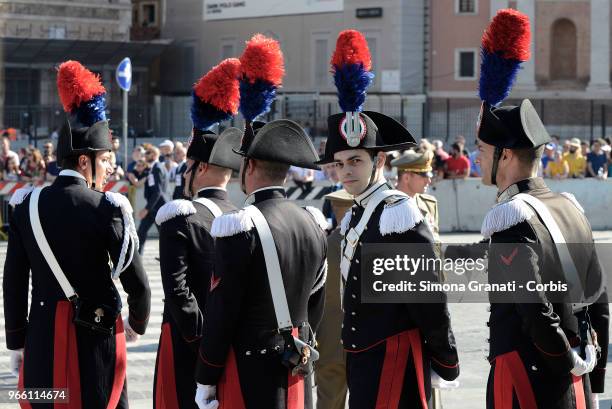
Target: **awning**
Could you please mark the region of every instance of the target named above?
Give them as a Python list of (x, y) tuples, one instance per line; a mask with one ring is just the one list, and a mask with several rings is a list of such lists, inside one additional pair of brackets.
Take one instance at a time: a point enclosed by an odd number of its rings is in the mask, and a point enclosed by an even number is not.
[(124, 57), (130, 57), (133, 66), (147, 67), (155, 58), (159, 56), (172, 41), (168, 39), (162, 39), (147, 41), (132, 41), (126, 42), (47, 39), (13, 38), (1, 38), (1, 45), (2, 61), (11, 65), (50, 64), (54, 65), (70, 59), (77, 60), (88, 66), (105, 65), (117, 65)]

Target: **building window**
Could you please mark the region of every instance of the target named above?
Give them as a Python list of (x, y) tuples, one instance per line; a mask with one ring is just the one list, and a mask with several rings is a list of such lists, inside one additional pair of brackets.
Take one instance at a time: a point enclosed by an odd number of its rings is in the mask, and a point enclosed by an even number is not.
[(142, 3), (140, 10), (140, 23), (142, 27), (155, 27), (159, 26), (158, 17), (158, 9), (156, 3)]
[(371, 56), (371, 64), (372, 66), (371, 70), (375, 75), (372, 84), (373, 86), (377, 81), (377, 76), (380, 71), (378, 70), (377, 39), (376, 37), (366, 37), (366, 41), (367, 41)]
[(455, 49), (455, 80), (475, 80), (476, 78), (477, 53), (476, 49)]
[(193, 83), (195, 76), (195, 45), (191, 42), (188, 42), (181, 44), (181, 62), (183, 66), (182, 75), (183, 83), (184, 87), (190, 89)]
[(455, 14), (478, 14), (478, 0), (455, 0)]
[(223, 60), (229, 58), (237, 58), (235, 48), (235, 41), (233, 40), (222, 40), (220, 54), (221, 52), (221, 60)]
[(550, 61), (550, 80), (577, 80), (577, 32), (575, 24), (571, 21), (567, 19), (558, 19), (552, 26), (552, 34)]
[(328, 38), (320, 36), (314, 37), (313, 50), (313, 62), (314, 66), (313, 68), (314, 76), (313, 74), (314, 87), (319, 89), (328, 87), (330, 83), (330, 70), (329, 61), (330, 57), (329, 46), (329, 42)]
[(50, 27), (49, 28), (49, 39), (65, 39), (66, 37), (66, 28), (64, 27), (52, 26)]

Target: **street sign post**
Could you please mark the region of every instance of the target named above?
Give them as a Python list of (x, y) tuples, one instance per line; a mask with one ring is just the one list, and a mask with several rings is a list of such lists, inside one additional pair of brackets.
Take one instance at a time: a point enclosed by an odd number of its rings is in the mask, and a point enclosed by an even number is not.
[(128, 160), (128, 145), (127, 141), (128, 129), (128, 93), (130, 89), (132, 81), (132, 69), (130, 57), (126, 57), (118, 64), (116, 71), (116, 79), (119, 86), (122, 90), (123, 98), (122, 138), (123, 139), (124, 155), (124, 160), (123, 164), (124, 168), (124, 172), (127, 172)]

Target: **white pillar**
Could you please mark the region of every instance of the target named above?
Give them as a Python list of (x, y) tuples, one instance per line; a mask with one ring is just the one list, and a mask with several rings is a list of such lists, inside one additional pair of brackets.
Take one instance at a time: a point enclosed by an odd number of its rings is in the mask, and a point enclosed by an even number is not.
[(517, 9), (529, 17), (531, 28), (531, 56), (530, 60), (523, 64), (523, 69), (519, 72), (515, 89), (523, 91), (536, 91), (535, 70), (535, 45), (536, 9), (535, 11), (536, 4), (536, 0), (517, 0)]
[(508, 7), (508, 0), (490, 0), (490, 17), (493, 18), (499, 10), (503, 9)]
[(591, 42), (590, 59), (590, 81), (587, 88), (587, 91), (603, 92), (610, 93), (610, 0), (591, 0), (590, 22), (591, 32), (590, 38)]

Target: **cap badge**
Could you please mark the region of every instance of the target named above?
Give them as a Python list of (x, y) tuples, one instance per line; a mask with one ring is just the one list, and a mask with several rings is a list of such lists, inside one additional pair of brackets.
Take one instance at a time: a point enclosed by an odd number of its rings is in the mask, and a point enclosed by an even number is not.
[(347, 112), (345, 116), (342, 120), (340, 124), (340, 133), (350, 147), (358, 147), (360, 143), (365, 136), (367, 130), (365, 121), (361, 117), (358, 112)]

